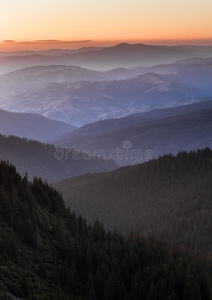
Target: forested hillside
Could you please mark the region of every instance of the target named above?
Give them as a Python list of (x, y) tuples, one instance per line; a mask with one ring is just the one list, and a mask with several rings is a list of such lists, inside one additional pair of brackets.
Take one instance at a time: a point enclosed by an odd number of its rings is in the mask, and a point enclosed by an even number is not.
[(23, 139), (13, 136), (5, 137), (7, 136), (0, 135), (0, 159), (8, 160), (16, 165), (18, 171), (22, 176), (27, 172), (30, 180), (32, 180), (34, 176), (40, 177), (44, 180), (51, 182), (91, 172), (95, 172), (108, 171), (117, 168), (117, 164), (113, 160), (93, 159), (87, 155), (82, 155), (82, 153), (64, 149), (57, 152), (57, 148), (55, 146), (48, 144), (44, 144), (40, 142), (31, 140)]
[(17, 174), (14, 166), (2, 161), (0, 165), (0, 299), (14, 299), (18, 297), (22, 299), (45, 300), (51, 300), (55, 299), (66, 300), (76, 299), (80, 300), (95, 299), (104, 300), (151, 299), (165, 300), (190, 299), (207, 300), (211, 299), (212, 293), (211, 289), (212, 277), (210, 260), (180, 249), (167, 243), (162, 243), (151, 237), (145, 239), (135, 235), (126, 240), (116, 232), (112, 233), (106, 232), (99, 221), (95, 222), (93, 226), (89, 226), (81, 216), (77, 218), (75, 214), (65, 207), (62, 197), (58, 192), (38, 179), (34, 179), (33, 183), (29, 183), (26, 177), (22, 178)]
[(103, 221), (104, 227), (112, 229), (115, 227), (126, 236), (132, 231), (147, 235), (152, 233), (162, 240), (168, 240), (191, 248), (195, 248), (202, 251), (212, 251), (212, 150), (206, 148), (205, 150), (201, 150), (189, 152), (181, 152), (175, 157), (170, 154), (140, 165), (126, 167), (110, 172), (98, 174), (90, 174), (58, 182), (54, 186), (62, 191), (66, 204), (76, 211), (77, 214), (82, 214), (89, 221), (93, 223), (96, 217)]

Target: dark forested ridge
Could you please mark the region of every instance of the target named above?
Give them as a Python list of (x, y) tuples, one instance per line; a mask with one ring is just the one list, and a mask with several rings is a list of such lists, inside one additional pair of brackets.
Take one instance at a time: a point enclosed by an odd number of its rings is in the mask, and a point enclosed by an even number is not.
[[(147, 299), (170, 300), (187, 299), (210, 300), (212, 295), (211, 285), (212, 281), (211, 262), (208, 257), (202, 258), (197, 254), (193, 254), (167, 243), (163, 243), (156, 240), (151, 236), (146, 239), (132, 234), (128, 241), (115, 231), (114, 233), (106, 232), (100, 222), (96, 221), (93, 226), (87, 225), (86, 220), (66, 209), (61, 195), (55, 190), (39, 179), (34, 179), (33, 183), (29, 183), (26, 176), (22, 178), (16, 172), (15, 167), (1, 160), (0, 167), (0, 299), (14, 299), (18, 297), (22, 299), (69, 300), (73, 299), (84, 300), (92, 299), (109, 300)], [(167, 157), (168, 166), (164, 164), (164, 169), (168, 169), (173, 157)], [(203, 154), (202, 159), (208, 162)]]
[(181, 152), (175, 157), (170, 154), (140, 165), (125, 167), (119, 169), (111, 172), (96, 174), (90, 174), (58, 182), (54, 186), (62, 191), (66, 204), (76, 211), (77, 214), (82, 214), (88, 221), (93, 222), (96, 217), (103, 221), (104, 227), (112, 229), (115, 227), (126, 236), (132, 231), (146, 235), (153, 232), (159, 239), (166, 240), (203, 251), (212, 251), (212, 150), (206, 148), (205, 150), (201, 150), (189, 152)]
[(18, 171), (22, 176), (27, 172), (30, 180), (32, 180), (34, 176), (40, 177), (44, 180), (50, 182), (91, 172), (97, 172), (108, 171), (117, 168), (117, 164), (113, 160), (93, 159), (86, 155), (82, 156), (82, 153), (73, 153), (73, 150), (68, 150), (64, 149), (58, 152), (58, 159), (56, 159), (55, 154), (57, 149), (55, 146), (48, 144), (44, 144), (37, 141), (28, 140), (24, 138), (23, 139), (13, 136), (8, 137), (0, 135), (0, 159), (8, 160), (9, 161), (16, 165)]

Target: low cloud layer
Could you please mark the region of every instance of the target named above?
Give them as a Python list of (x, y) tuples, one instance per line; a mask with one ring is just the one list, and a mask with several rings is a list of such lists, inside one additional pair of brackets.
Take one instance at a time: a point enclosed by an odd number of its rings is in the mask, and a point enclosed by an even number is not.
[(13, 40), (4, 40), (3, 43), (15, 43), (15, 41)]
[(93, 42), (90, 40), (81, 40), (77, 41), (79, 40), (74, 41), (68, 40), (70, 41), (56, 40), (43, 40), (27, 41), (20, 41), (8, 40), (4, 40), (3, 43), (8, 43), (25, 44), (56, 44), (54, 43), (61, 44), (67, 44), (84, 43)]

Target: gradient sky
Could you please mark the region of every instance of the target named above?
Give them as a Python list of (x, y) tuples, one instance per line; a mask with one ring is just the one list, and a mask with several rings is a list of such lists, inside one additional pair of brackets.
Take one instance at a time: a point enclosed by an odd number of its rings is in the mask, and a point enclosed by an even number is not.
[[(141, 41), (146, 40), (165, 40), (208, 39), (212, 38), (212, 0), (102, 0), (0, 0), (0, 41), (9, 40), (19, 41), (50, 40), (76, 41), (83, 40), (103, 41), (120, 40), (126, 41), (133, 40)], [(7, 46), (13, 44), (6, 42)]]

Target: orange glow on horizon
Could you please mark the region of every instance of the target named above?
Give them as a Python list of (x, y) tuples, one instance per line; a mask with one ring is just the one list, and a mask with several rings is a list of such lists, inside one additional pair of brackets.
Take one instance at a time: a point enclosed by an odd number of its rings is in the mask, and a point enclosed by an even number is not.
[(193, 45), (212, 46), (212, 38), (208, 39), (187, 39), (183, 40), (179, 39), (180, 40), (166, 39), (168, 40), (159, 39), (151, 40), (153, 39), (141, 40), (134, 40), (130, 39), (122, 40), (108, 40), (102, 41), (104, 40), (88, 41), (60, 41), (56, 42), (52, 41), (53, 42), (29, 41), (6, 41), (0, 42), (0, 51), (17, 51), (30, 50), (39, 51), (53, 49), (78, 49), (84, 47), (111, 47), (116, 45), (120, 43), (126, 43), (133, 44), (140, 43), (152, 45), (166, 45), (170, 46), (179, 45)]
[[(40, 1), (17, 0), (13, 1), (0, 1), (0, 21), (1, 35), (0, 50), (10, 51), (24, 49), (31, 49), (38, 50), (54, 48), (68, 48), (73, 49), (88, 46), (111, 46), (123, 42), (135, 43), (140, 42), (152, 44), (156, 43), (163, 44), (179, 44), (186, 43), (208, 44), (212, 45), (211, 41), (212, 37), (212, 4), (211, 0), (136, 0), (133, 1), (129, 0), (89, 0), (72, 1), (68, 0), (50, 0)], [(58, 40), (61, 42), (32, 42), (34, 40)], [(94, 42), (79, 42), (88, 39)], [(18, 42), (12, 42), (13, 39)], [(9, 42), (2, 42), (5, 40)]]

